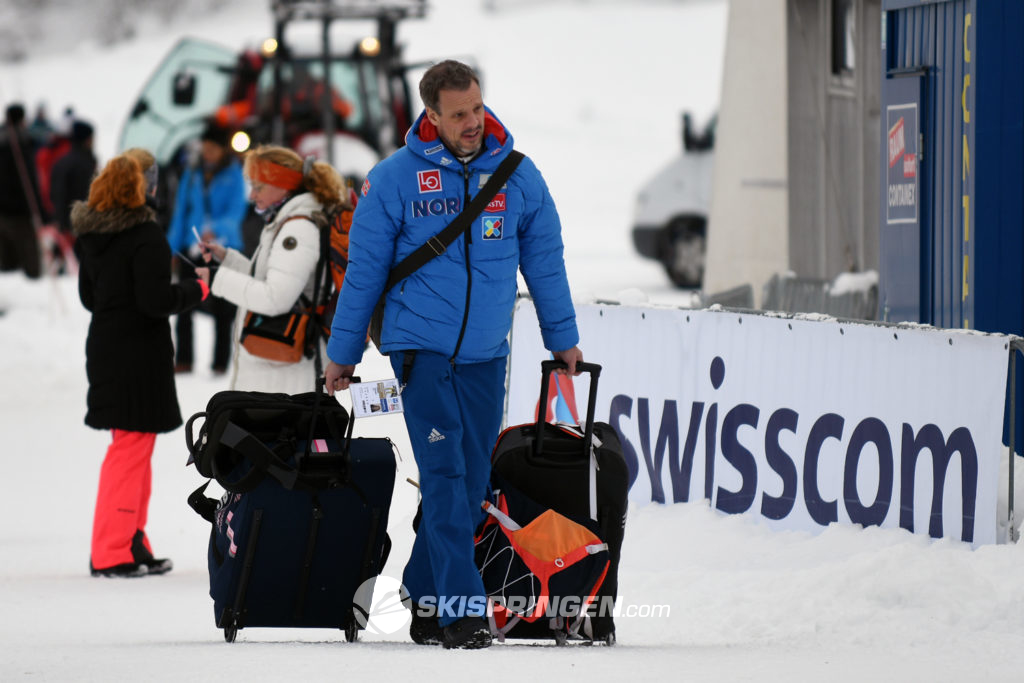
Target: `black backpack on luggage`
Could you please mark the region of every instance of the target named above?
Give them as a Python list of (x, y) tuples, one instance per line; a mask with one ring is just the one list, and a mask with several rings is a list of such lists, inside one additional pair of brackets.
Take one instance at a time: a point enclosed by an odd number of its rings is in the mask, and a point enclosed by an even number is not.
[[(227, 491), (219, 501), (205, 496), (209, 481), (188, 496), (191, 507), (212, 525), (207, 557), (216, 623), (230, 643), (244, 626), (340, 628), (350, 642), (367, 623), (352, 607), (355, 593), (372, 595), (372, 587), (362, 585), (380, 575), (391, 546), (386, 531), (395, 475), (394, 447), (387, 438), (352, 438), (353, 422), (346, 409), (320, 391), (297, 395), (227, 391), (213, 395), (205, 411), (190, 417), (185, 429), (190, 458), (202, 475), (215, 479)], [(193, 428), (202, 419), (197, 436)]]

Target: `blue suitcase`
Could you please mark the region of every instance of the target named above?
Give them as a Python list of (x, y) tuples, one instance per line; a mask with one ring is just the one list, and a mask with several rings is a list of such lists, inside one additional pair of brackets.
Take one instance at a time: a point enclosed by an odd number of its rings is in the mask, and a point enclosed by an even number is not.
[[(205, 412), (193, 415), (186, 426), (186, 438), (193, 461), (202, 475), (216, 479), (227, 491), (219, 501), (204, 496), (208, 481), (189, 496), (189, 504), (213, 526), (207, 552), (216, 623), (229, 643), (234, 641), (240, 628), (252, 627), (339, 628), (348, 641), (355, 641), (366, 620), (360, 620), (352, 602), (359, 588), (372, 594), (372, 581), (382, 572), (391, 544), (386, 532), (396, 468), (392, 442), (382, 438), (352, 438), (352, 422), (344, 408), (319, 392), (295, 395), (228, 391), (213, 395)], [(193, 439), (193, 423), (205, 416), (198, 438)]]

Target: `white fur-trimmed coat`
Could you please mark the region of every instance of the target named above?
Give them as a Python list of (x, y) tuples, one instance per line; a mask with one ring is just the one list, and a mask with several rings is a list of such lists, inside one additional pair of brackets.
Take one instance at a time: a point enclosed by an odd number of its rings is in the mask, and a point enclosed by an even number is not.
[(292, 198), (281, 207), (274, 221), (265, 226), (260, 236), (260, 242), (251, 260), (238, 251), (230, 248), (212, 281), (211, 292), (238, 306), (233, 333), (233, 352), (231, 388), (235, 390), (288, 393), (293, 394), (316, 390), (316, 379), (313, 359), (303, 359), (296, 363), (280, 363), (251, 355), (240, 343), (240, 334), (249, 310), (269, 316), (281, 314), (291, 309), (302, 293), (312, 300), (315, 274), (320, 248), (320, 233), (318, 227), (308, 219), (287, 220), (294, 216), (309, 216), (322, 207), (309, 192)]

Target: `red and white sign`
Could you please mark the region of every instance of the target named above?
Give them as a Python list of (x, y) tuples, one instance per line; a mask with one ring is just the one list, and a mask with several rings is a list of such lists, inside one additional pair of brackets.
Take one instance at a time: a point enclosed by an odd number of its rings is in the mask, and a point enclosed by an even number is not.
[(888, 157), (889, 167), (892, 168), (902, 157), (906, 149), (905, 140), (904, 118), (900, 117), (896, 123), (890, 130), (888, 134)]
[(915, 155), (911, 153), (904, 154), (903, 163), (903, 174), (905, 178), (912, 178), (916, 177), (917, 160)]
[(431, 170), (423, 170), (417, 172), (420, 193), (439, 192), (442, 190), (442, 185), (440, 171), (439, 169), (433, 169)]
[(495, 213), (498, 212), (504, 212), (506, 209), (506, 195), (503, 193), (498, 193), (491, 201), (485, 209), (485, 212)]

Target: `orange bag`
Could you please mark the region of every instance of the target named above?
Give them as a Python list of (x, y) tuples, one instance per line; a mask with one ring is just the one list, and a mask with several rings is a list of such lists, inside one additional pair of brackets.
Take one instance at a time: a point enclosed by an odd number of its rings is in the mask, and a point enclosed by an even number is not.
[(307, 354), (306, 341), (311, 319), (310, 311), (296, 306), (289, 312), (275, 316), (268, 316), (253, 312), (247, 314), (241, 337), (241, 344), (250, 354), (266, 359), (286, 363), (296, 363)]
[(575, 632), (597, 594), (607, 574), (610, 560), (608, 546), (590, 526), (597, 526), (589, 520), (573, 520), (551, 509), (541, 506), (502, 482), (494, 492), (496, 503), (486, 502), (482, 506), (489, 515), (475, 537), (475, 557), (492, 609), (493, 626), (500, 638), (519, 621), (532, 622), (545, 617), (566, 623), (575, 622), (569, 629)]

